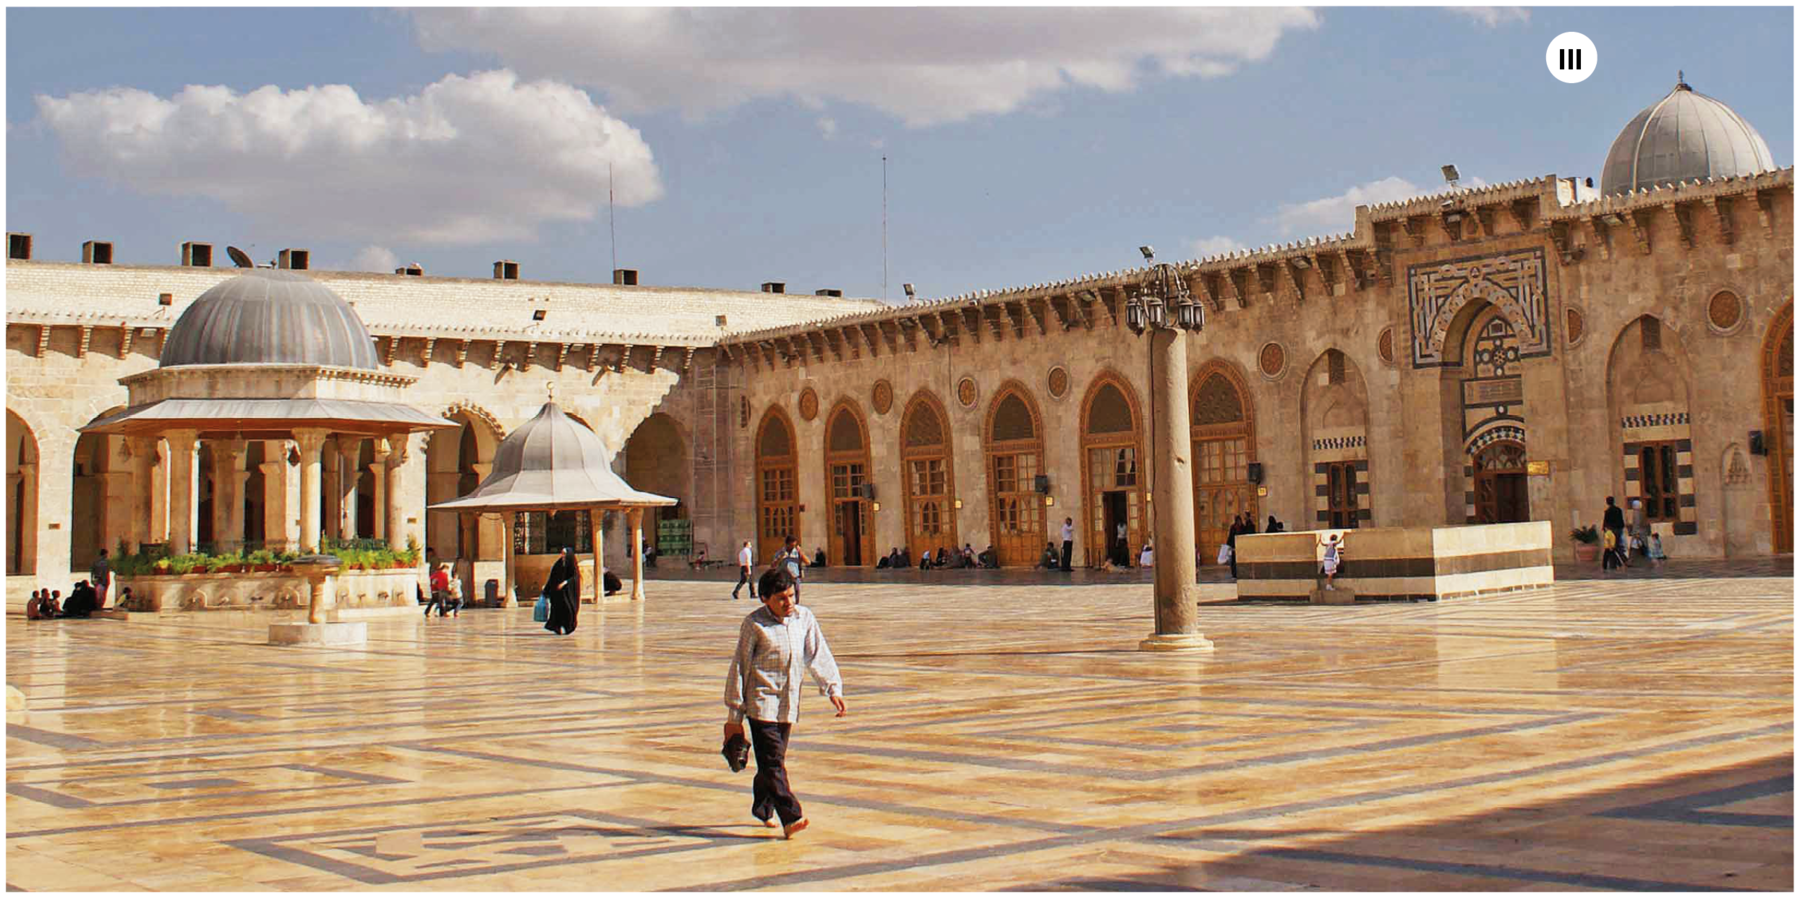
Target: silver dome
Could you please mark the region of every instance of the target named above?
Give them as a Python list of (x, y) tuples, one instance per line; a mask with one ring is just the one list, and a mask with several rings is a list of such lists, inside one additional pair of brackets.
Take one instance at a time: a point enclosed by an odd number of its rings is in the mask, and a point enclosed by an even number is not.
[(204, 292), (185, 310), (169, 332), (158, 367), (267, 363), (300, 364), (380, 370), (380, 364), (371, 336), (355, 311), (332, 291), (305, 276), (288, 270), (251, 269)]
[(1602, 170), (1602, 195), (1612, 195), (1681, 181), (1747, 175), (1776, 169), (1770, 148), (1757, 130), (1723, 102), (1694, 91), (1680, 80), (1669, 94), (1634, 117), (1612, 144)]

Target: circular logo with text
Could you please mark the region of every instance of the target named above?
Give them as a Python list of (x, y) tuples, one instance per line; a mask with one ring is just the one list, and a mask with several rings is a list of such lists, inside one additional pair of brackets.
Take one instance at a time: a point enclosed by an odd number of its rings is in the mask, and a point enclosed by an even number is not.
[(1597, 66), (1597, 54), (1594, 43), (1584, 34), (1570, 31), (1560, 34), (1551, 41), (1546, 52), (1546, 64), (1551, 74), (1563, 83), (1578, 83), (1587, 79)]

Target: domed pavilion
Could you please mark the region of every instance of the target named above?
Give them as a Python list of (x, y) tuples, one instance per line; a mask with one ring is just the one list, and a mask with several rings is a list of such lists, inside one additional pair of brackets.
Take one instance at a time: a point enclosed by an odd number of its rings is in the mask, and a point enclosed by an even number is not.
[[(596, 603), (603, 601), (603, 557), (602, 514), (608, 510), (624, 511), (630, 523), (633, 578), (631, 600), (643, 600), (643, 509), (677, 504), (677, 499), (636, 490), (612, 470), (610, 456), (597, 434), (549, 401), (542, 406), (538, 414), (505, 438), (498, 447), (490, 474), (467, 496), (429, 506), (432, 511), (453, 511), (463, 515), (501, 513), (507, 518), (506, 532), (514, 533), (514, 517), (521, 512), (587, 511), (593, 556), (592, 595)], [(507, 540), (503, 605), (515, 594), (517, 561), (512, 540)]]
[(1693, 90), (1680, 76), (1676, 85), (1665, 97), (1638, 113), (1617, 136), (1609, 151), (1602, 170), (1601, 194), (1609, 196), (1683, 182), (1743, 176), (1777, 170), (1770, 148), (1757, 130), (1725, 103)]
[[(224, 507), (212, 543), (221, 552), (243, 547), (245, 530), (242, 495), (247, 440), (293, 441), (300, 472), (300, 549), (318, 549), (322, 533), (321, 447), (331, 438), (346, 457), (360, 453), (364, 442), (373, 441), (378, 462), (405, 451), (408, 434), (456, 425), (404, 404), (403, 393), (417, 379), (382, 370), (370, 334), (355, 310), (329, 289), (294, 270), (250, 269), (203, 292), (170, 328), (157, 368), (119, 379), (130, 395), (126, 409), (92, 422), (82, 432), (123, 435), (147, 453), (156, 438), (168, 441), (170, 465), (168, 551), (177, 555), (194, 549), (193, 471), (200, 445), (208, 444), (214, 459), (214, 504)], [(398, 501), (396, 465), (386, 465), (387, 476), (374, 478), (375, 536), (398, 544), (404, 512)]]

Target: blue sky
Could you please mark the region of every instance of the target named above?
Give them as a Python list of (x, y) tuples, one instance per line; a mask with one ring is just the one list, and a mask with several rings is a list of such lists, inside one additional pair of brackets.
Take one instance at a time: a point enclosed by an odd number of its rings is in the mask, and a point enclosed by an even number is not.
[[(33, 232), (38, 259), (76, 259), (83, 239), (113, 239), (119, 263), (174, 264), (183, 239), (244, 246), (261, 262), (283, 247), (311, 248), (315, 267), (377, 267), (417, 261), (432, 275), (488, 277), (494, 259), (517, 259), (528, 279), (606, 281), (610, 270), (605, 161), (615, 162), (618, 264), (641, 269), (644, 283), (749, 289), (779, 279), (794, 293), (832, 286), (858, 296), (882, 296), (882, 155), (888, 155), (888, 298), (908, 280), (926, 297), (1034, 283), (1137, 264), (1136, 246), (1152, 242), (1166, 259), (1351, 230), (1354, 201), (1438, 189), (1441, 163), (1488, 182), (1555, 174), (1596, 177), (1610, 141), (1635, 113), (1667, 93), (1681, 68), (1695, 89), (1727, 102), (1760, 130), (1781, 166), (1794, 164), (1792, 8), (1644, 8), (1207, 10), (792, 10), (408, 11), (341, 9), (11, 9), (7, 10), (7, 230)], [(1583, 84), (1562, 85), (1542, 65), (1549, 39), (1571, 29), (1595, 40), (1600, 64)]]

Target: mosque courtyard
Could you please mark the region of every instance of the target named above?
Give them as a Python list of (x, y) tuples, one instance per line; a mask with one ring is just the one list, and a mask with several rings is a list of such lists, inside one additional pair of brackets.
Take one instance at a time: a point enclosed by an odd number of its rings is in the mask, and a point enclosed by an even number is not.
[(134, 615), (131, 620), (6, 622), (7, 681), (23, 691), (28, 708), (7, 714), (6, 878), (8, 890), (1037, 890), (1092, 889), (1354, 890), (1793, 889), (1793, 560), (1755, 562), (1673, 563), (1660, 578), (1560, 579), (1552, 589), (1434, 603), (1327, 607), (1225, 604), (1231, 587), (1209, 582), (1199, 623), (1217, 649), (1205, 656), (1137, 652), (1151, 625), (1148, 583), (1086, 580), (809, 584), (802, 599), (818, 614), (846, 681), (851, 714), (840, 721), (809, 687), (788, 765), (813, 827), (789, 842), (749, 817), (750, 772), (730, 773), (718, 753), (725, 665), (748, 601), (729, 601), (729, 582), (652, 581), (647, 603), (585, 607), (573, 636), (551, 637), (522, 608), (372, 622), (366, 648), (327, 650), (264, 646), (268, 616), (229, 612)]

